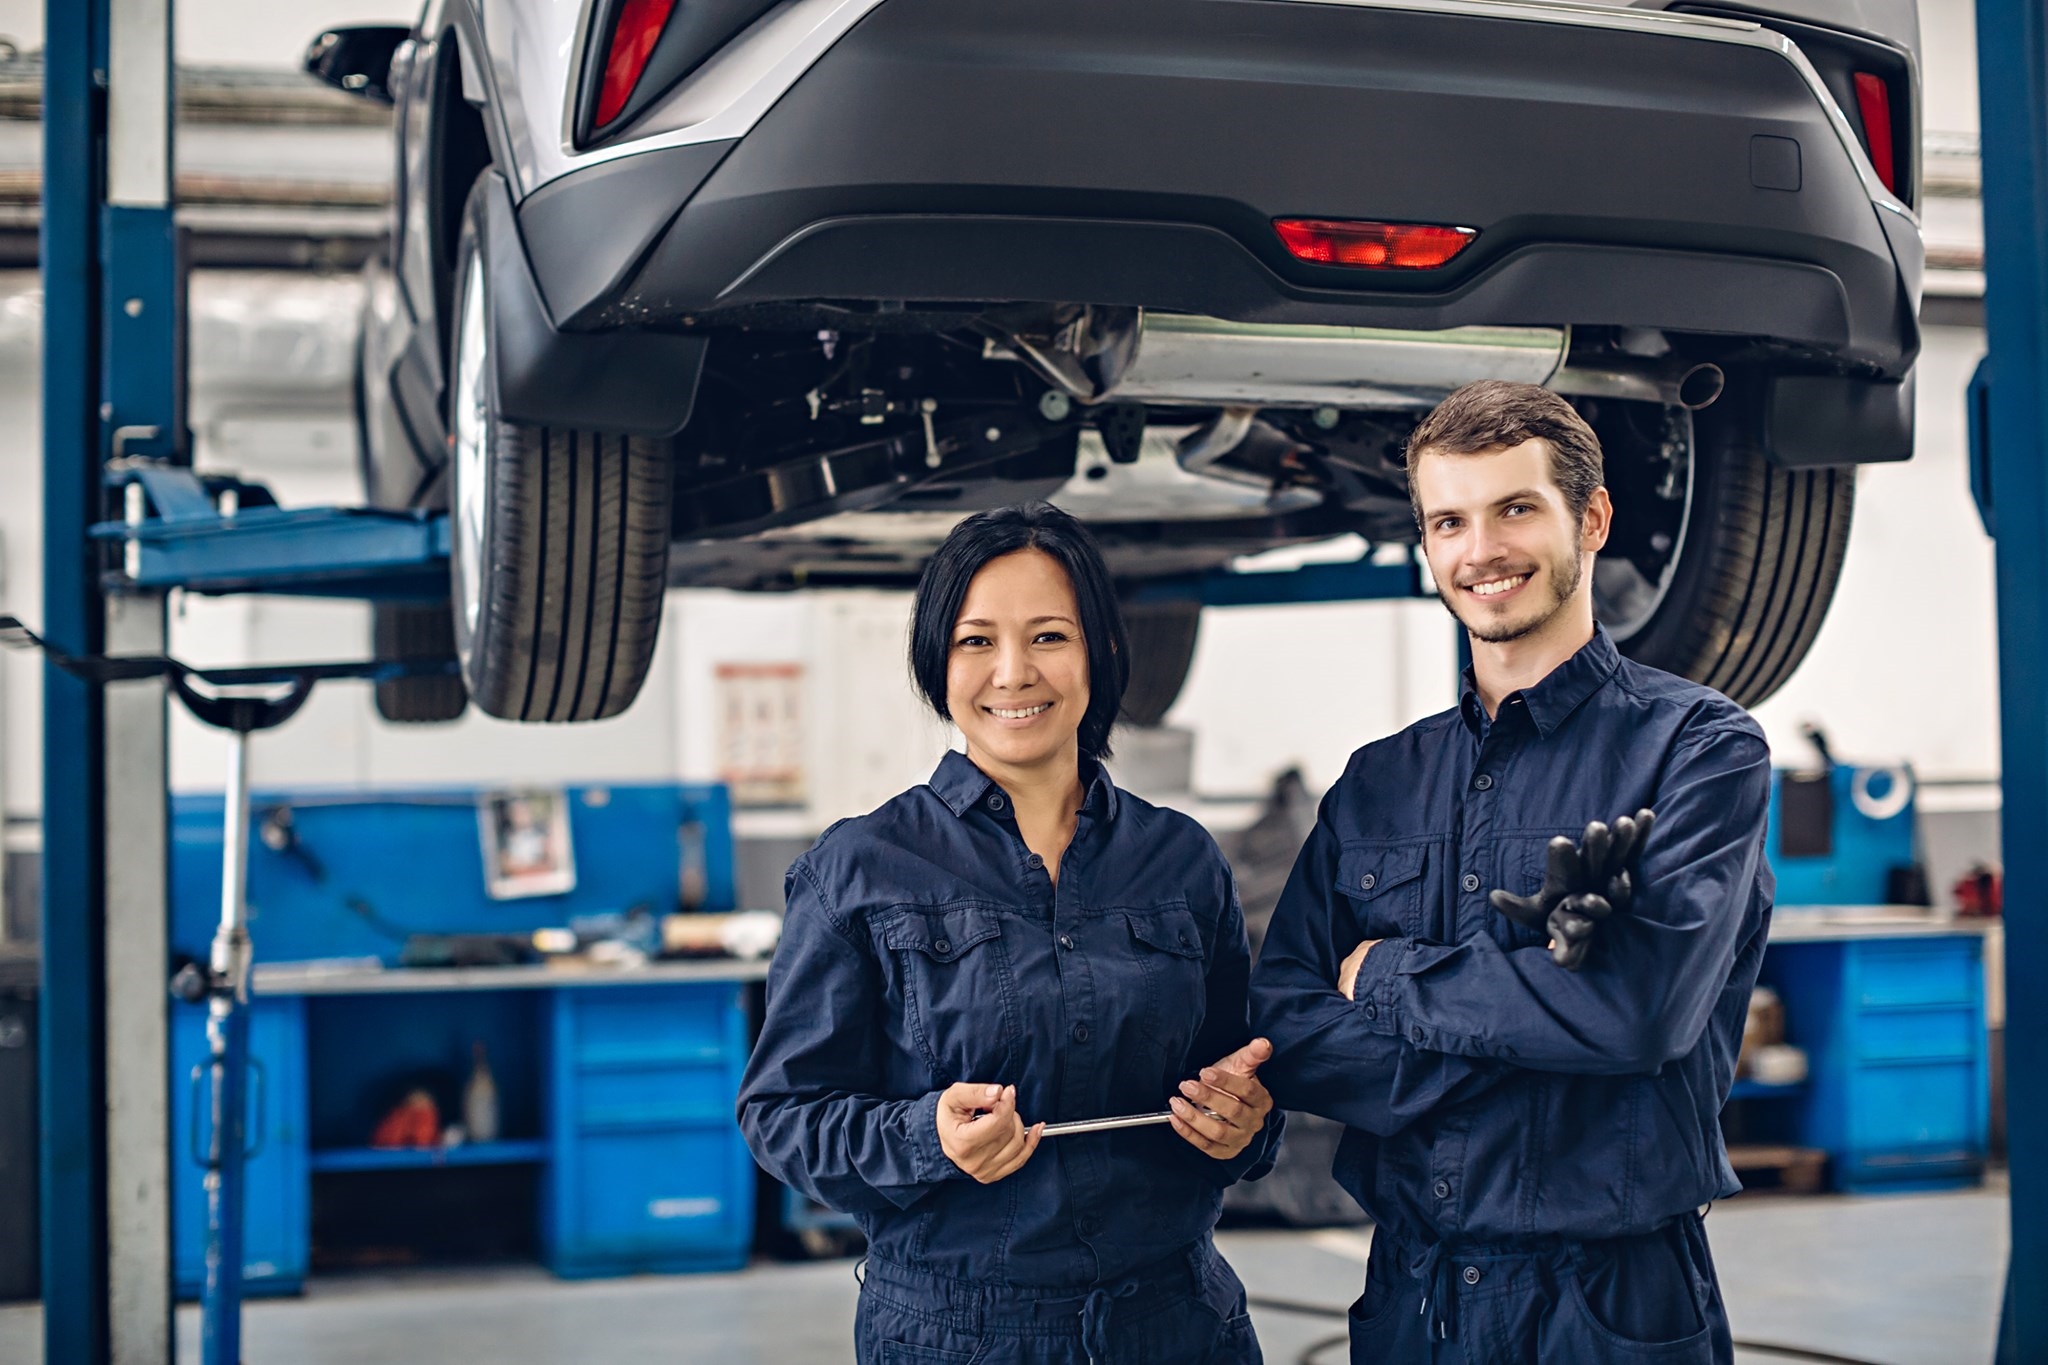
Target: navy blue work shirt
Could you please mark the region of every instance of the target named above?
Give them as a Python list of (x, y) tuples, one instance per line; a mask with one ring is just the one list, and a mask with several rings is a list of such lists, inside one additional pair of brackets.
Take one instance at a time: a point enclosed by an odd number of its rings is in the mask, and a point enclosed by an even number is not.
[[(1324, 803), (1271, 923), (1253, 985), (1255, 1023), (1277, 1049), (1262, 1075), (1279, 1103), (1346, 1123), (1334, 1172), (1379, 1224), (1408, 1239), (1445, 1244), (1632, 1236), (1738, 1189), (1718, 1127), (1768, 929), (1774, 882), (1763, 852), (1771, 761), (1760, 727), (1721, 694), (1622, 658), (1602, 629), (1591, 642), (1536, 685), (1506, 698), (1488, 726), (1468, 674), (1461, 706), (1357, 751)], [(1539, 934), (1514, 924), (1487, 903), (1491, 888), (1532, 894), (1543, 882), (1547, 841), (1650, 806), (1657, 812), (1633, 906), (1603, 922), (1578, 973), (1557, 967)], [(1375, 938), (1348, 1000), (1334, 988), (1342, 960), (1363, 940)]]
[(1164, 1126), (1044, 1139), (1025, 1167), (993, 1185), (974, 1182), (943, 1153), (936, 1132), (937, 1093), (954, 1082), (1013, 1084), (1026, 1123), (1161, 1111), (1180, 1082), (1248, 1042), (1247, 940), (1230, 871), (1213, 841), (1195, 821), (1118, 791), (1097, 765), (1084, 765), (1085, 800), (1056, 885), (1021, 837), (1004, 791), (963, 755), (949, 752), (930, 779), (866, 816), (836, 823), (789, 870), (784, 934), (768, 975), (766, 1019), (741, 1087), (738, 1121), (759, 1162), (775, 1177), (860, 1220), (874, 1255), (956, 1278), (1035, 1286), (1087, 1286), (1122, 1278), (1202, 1239), (1214, 1227), (1224, 1186), (1269, 1170), (1281, 1124), (1277, 1108), (1260, 1136), (1233, 1160), (1211, 1159)]

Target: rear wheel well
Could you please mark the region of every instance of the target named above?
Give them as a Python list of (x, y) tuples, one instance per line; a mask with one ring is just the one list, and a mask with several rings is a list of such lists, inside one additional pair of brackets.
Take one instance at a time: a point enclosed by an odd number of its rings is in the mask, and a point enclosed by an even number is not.
[(478, 178), (494, 161), (482, 111), (463, 97), (459, 35), (452, 28), (443, 35), (433, 90), (435, 143), (432, 150), (435, 199), (432, 210), (437, 316), (444, 320), (443, 334), (449, 336), (448, 353), (452, 357), (454, 272), (468, 194)]

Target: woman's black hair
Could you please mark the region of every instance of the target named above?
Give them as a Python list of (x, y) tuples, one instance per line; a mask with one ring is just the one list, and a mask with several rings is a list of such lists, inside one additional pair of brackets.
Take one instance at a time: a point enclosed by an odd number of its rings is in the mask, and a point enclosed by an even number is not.
[(1094, 539), (1076, 518), (1048, 503), (1037, 502), (983, 511), (958, 524), (926, 564), (916, 591), (910, 633), (910, 667), (918, 689), (941, 719), (952, 720), (947, 701), (947, 673), (954, 628), (971, 580), (991, 560), (1032, 547), (1050, 555), (1063, 567), (1075, 596), (1089, 671), (1090, 700), (1077, 732), (1080, 757), (1091, 761), (1111, 755), (1110, 732), (1117, 718), (1128, 679), (1128, 642), (1111, 576)]

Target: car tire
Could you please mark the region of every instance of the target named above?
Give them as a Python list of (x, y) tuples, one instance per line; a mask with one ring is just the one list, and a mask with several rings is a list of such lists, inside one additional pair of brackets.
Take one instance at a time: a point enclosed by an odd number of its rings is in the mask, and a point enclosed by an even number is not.
[[(372, 644), (374, 658), (380, 661), (443, 660), (455, 657), (452, 614), (445, 604), (430, 605), (374, 603), (373, 607)], [(387, 721), (409, 724), (441, 723), (458, 719), (468, 707), (468, 692), (460, 676), (406, 676), (376, 683), (374, 691), (377, 713)]]
[(455, 646), (470, 694), (482, 711), (505, 720), (576, 723), (615, 716), (631, 705), (649, 671), (661, 620), (670, 539), (672, 454), (665, 440), (543, 426), (506, 419), (500, 413), (490, 352), (488, 241), (480, 189), (469, 196), (457, 258), (448, 427), (451, 434), (451, 571)]
[(1201, 604), (1190, 600), (1124, 602), (1122, 612), (1130, 649), (1128, 679), (1119, 717), (1123, 723), (1140, 727), (1160, 725), (1185, 684), (1199, 634)]
[[(1677, 553), (1655, 608), (1626, 623), (1614, 621), (1596, 578), (1596, 606), (1623, 653), (1636, 660), (1712, 687), (1748, 708), (1777, 692), (1799, 665), (1819, 632), (1838, 582), (1851, 527), (1855, 485), (1854, 466), (1783, 470), (1771, 462), (1748, 404), (1727, 400), (1693, 416), (1688, 505), (1684, 511)], [(1632, 510), (1618, 503), (1621, 517)]]

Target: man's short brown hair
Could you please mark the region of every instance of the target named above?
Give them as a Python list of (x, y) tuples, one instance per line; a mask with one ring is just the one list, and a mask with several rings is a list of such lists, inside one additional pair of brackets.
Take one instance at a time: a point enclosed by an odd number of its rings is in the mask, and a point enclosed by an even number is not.
[(1551, 453), (1551, 473), (1575, 519), (1582, 518), (1592, 495), (1604, 482), (1603, 456), (1597, 436), (1577, 411), (1561, 396), (1532, 384), (1487, 379), (1461, 387), (1441, 402), (1412, 432), (1406, 447), (1407, 484), (1418, 526), (1422, 517), (1416, 474), (1422, 454), (1466, 455), (1517, 446), (1531, 439), (1544, 439)]

